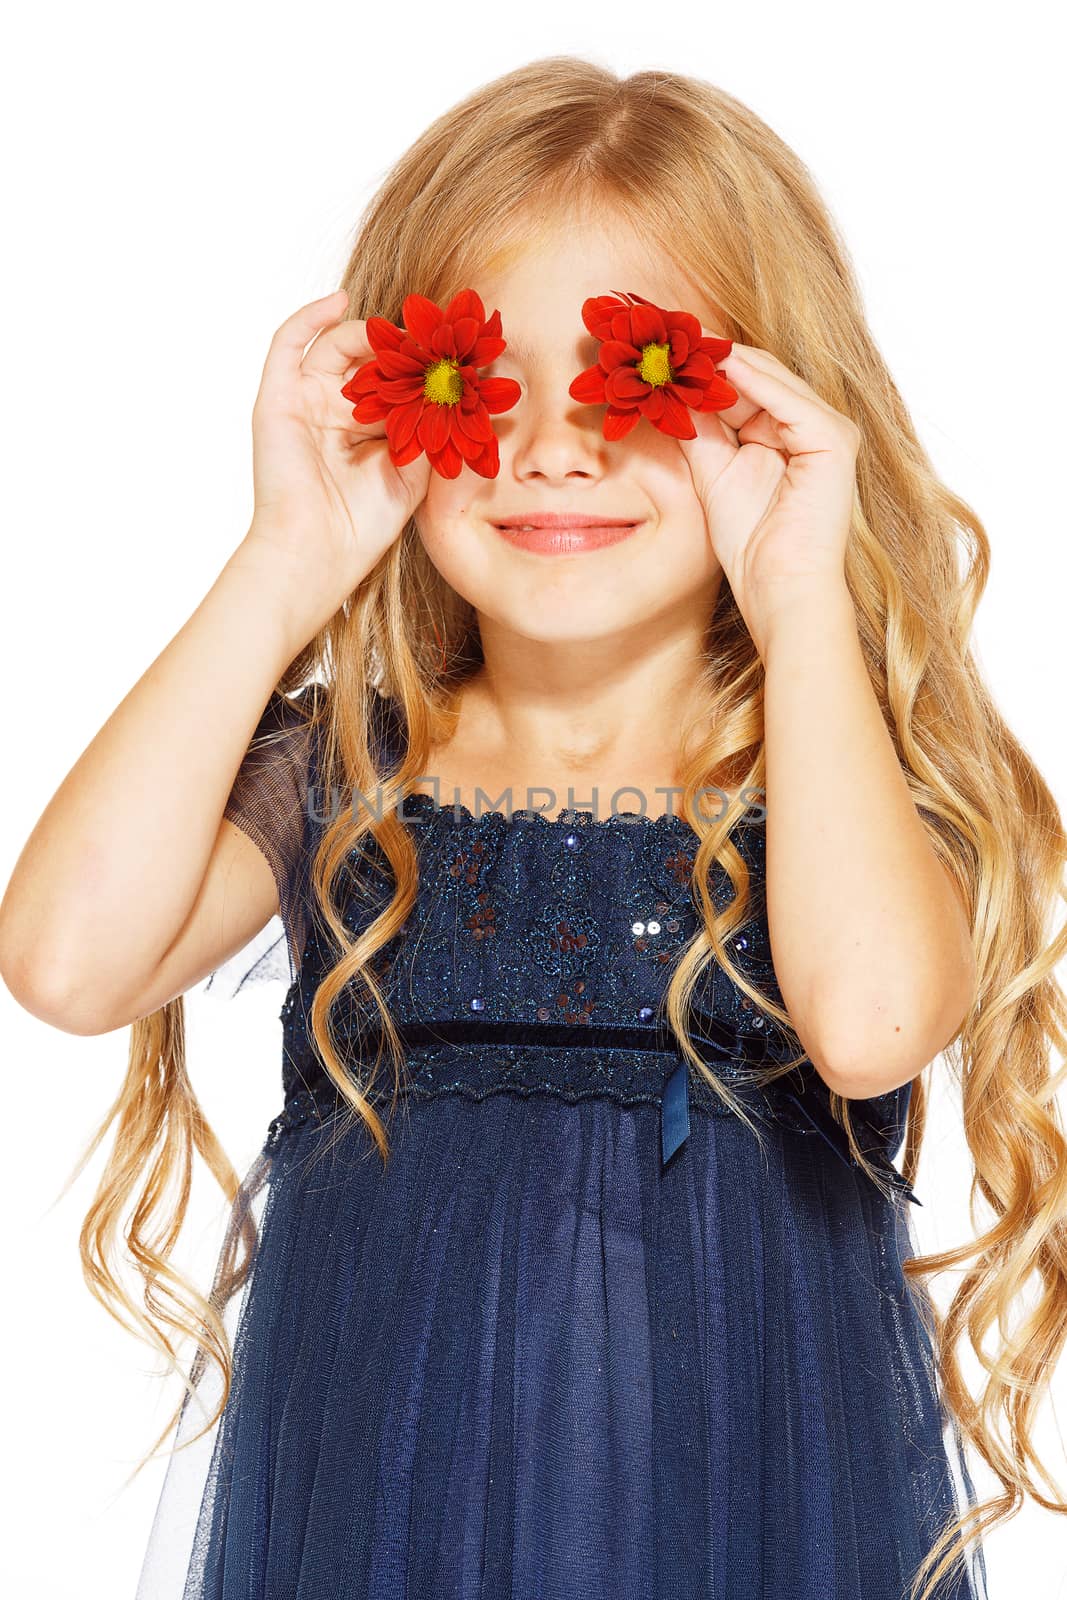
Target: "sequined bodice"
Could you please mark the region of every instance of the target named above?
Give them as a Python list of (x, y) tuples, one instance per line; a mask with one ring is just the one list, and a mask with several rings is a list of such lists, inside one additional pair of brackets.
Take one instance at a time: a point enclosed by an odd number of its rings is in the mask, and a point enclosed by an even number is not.
[[(687, 823), (679, 817), (593, 819), (590, 814), (481, 813), (439, 808), (426, 795), (409, 796), (404, 808), (428, 882), (407, 931), (387, 953), (391, 1005), (399, 1021), (473, 1019), (481, 1023), (595, 1025), (621, 1029), (650, 1028), (676, 956), (696, 929), (690, 886), (697, 839)], [(764, 920), (755, 917), (734, 939), (734, 955), (760, 982), (774, 981)], [(703, 991), (703, 1009), (727, 1016), (737, 1032), (759, 1045), (764, 1019), (742, 1004), (733, 985), (719, 984), (716, 998)], [(762, 828), (744, 827), (736, 836), (758, 895), (762, 886)]]
[[(571, 1101), (601, 1095), (624, 1105), (647, 1103), (661, 1106), (664, 1162), (687, 1137), (689, 1111), (735, 1115), (694, 1069), (687, 1070), (663, 1015), (662, 1002), (675, 959), (699, 926), (690, 884), (698, 839), (684, 818), (616, 815), (597, 820), (589, 813), (472, 812), (409, 794), (401, 812), (419, 850), (419, 894), (405, 924), (373, 962), (405, 1046), (405, 1093), (424, 1100), (441, 1094), (552, 1093)], [(765, 1090), (753, 1085), (753, 1069), (797, 1054), (786, 1031), (764, 1017), (717, 963), (702, 974), (694, 993), (692, 1037), (700, 1053), (754, 1113), (824, 1137), (849, 1161), (843, 1133), (830, 1117), (827, 1092), (808, 1062)], [(305, 1019), (318, 982), (337, 958), (324, 928), (313, 918), (298, 978), (283, 1005), (285, 1107), (271, 1133), (337, 1105), (337, 1093), (314, 1048)], [(743, 819), (732, 836), (750, 874), (750, 916), (732, 936), (732, 959), (760, 990), (782, 1003), (771, 960), (765, 909), (764, 824)], [(392, 882), (361, 858), (346, 864), (340, 891), (345, 925), (354, 934), (391, 899)], [(374, 1005), (341, 996), (331, 1022), (343, 1057), (355, 1061), (375, 1056), (379, 1039)], [(900, 1092), (861, 1103), (870, 1116), (868, 1149), (882, 1155), (899, 1142), (908, 1097)], [(716, 862), (710, 879), (713, 900), (722, 907), (734, 893), (724, 869)], [(370, 1097), (381, 1113), (393, 1089), (388, 1057)]]

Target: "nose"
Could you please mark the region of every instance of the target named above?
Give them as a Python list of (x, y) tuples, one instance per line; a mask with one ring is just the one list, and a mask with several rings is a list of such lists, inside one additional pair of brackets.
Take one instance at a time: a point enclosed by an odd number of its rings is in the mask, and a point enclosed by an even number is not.
[(579, 403), (567, 393), (571, 375), (557, 374), (552, 388), (526, 389), (515, 409), (495, 419), (502, 463), (509, 461), (516, 478), (535, 477), (562, 481), (578, 476), (598, 479), (607, 469), (610, 443), (604, 440), (602, 430), (603, 407)]

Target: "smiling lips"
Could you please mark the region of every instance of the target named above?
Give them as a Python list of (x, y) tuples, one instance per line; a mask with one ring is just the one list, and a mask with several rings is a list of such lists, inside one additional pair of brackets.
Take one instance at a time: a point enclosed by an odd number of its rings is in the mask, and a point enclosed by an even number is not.
[(493, 526), (511, 544), (536, 553), (553, 554), (588, 551), (616, 543), (628, 537), (640, 526), (643, 519), (631, 520), (592, 514), (554, 513), (545, 512), (514, 516), (494, 521)]

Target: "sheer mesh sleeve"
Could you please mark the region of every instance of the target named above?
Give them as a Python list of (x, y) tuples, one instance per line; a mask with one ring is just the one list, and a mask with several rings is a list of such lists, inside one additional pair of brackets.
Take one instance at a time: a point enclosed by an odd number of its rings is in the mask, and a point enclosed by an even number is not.
[(292, 699), (274, 691), (257, 725), (230, 792), (223, 815), (253, 840), (270, 865), (278, 889), (279, 912), (286, 934), (292, 976), (298, 972), (307, 929), (306, 906), (308, 838), (307, 799), (309, 763), (308, 717), (321, 686), (311, 684)]

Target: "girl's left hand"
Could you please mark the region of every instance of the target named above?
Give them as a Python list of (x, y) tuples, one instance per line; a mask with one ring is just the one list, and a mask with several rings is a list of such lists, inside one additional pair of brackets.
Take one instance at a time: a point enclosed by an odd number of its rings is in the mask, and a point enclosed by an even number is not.
[(739, 395), (738, 403), (722, 412), (690, 412), (698, 437), (677, 441), (687, 460), (703, 508), (712, 545), (743, 616), (749, 624), (794, 584), (844, 581), (844, 555), (855, 497), (855, 464), (862, 436), (854, 421), (830, 407), (799, 377), (766, 350), (735, 343), (729, 356), (717, 364)]

